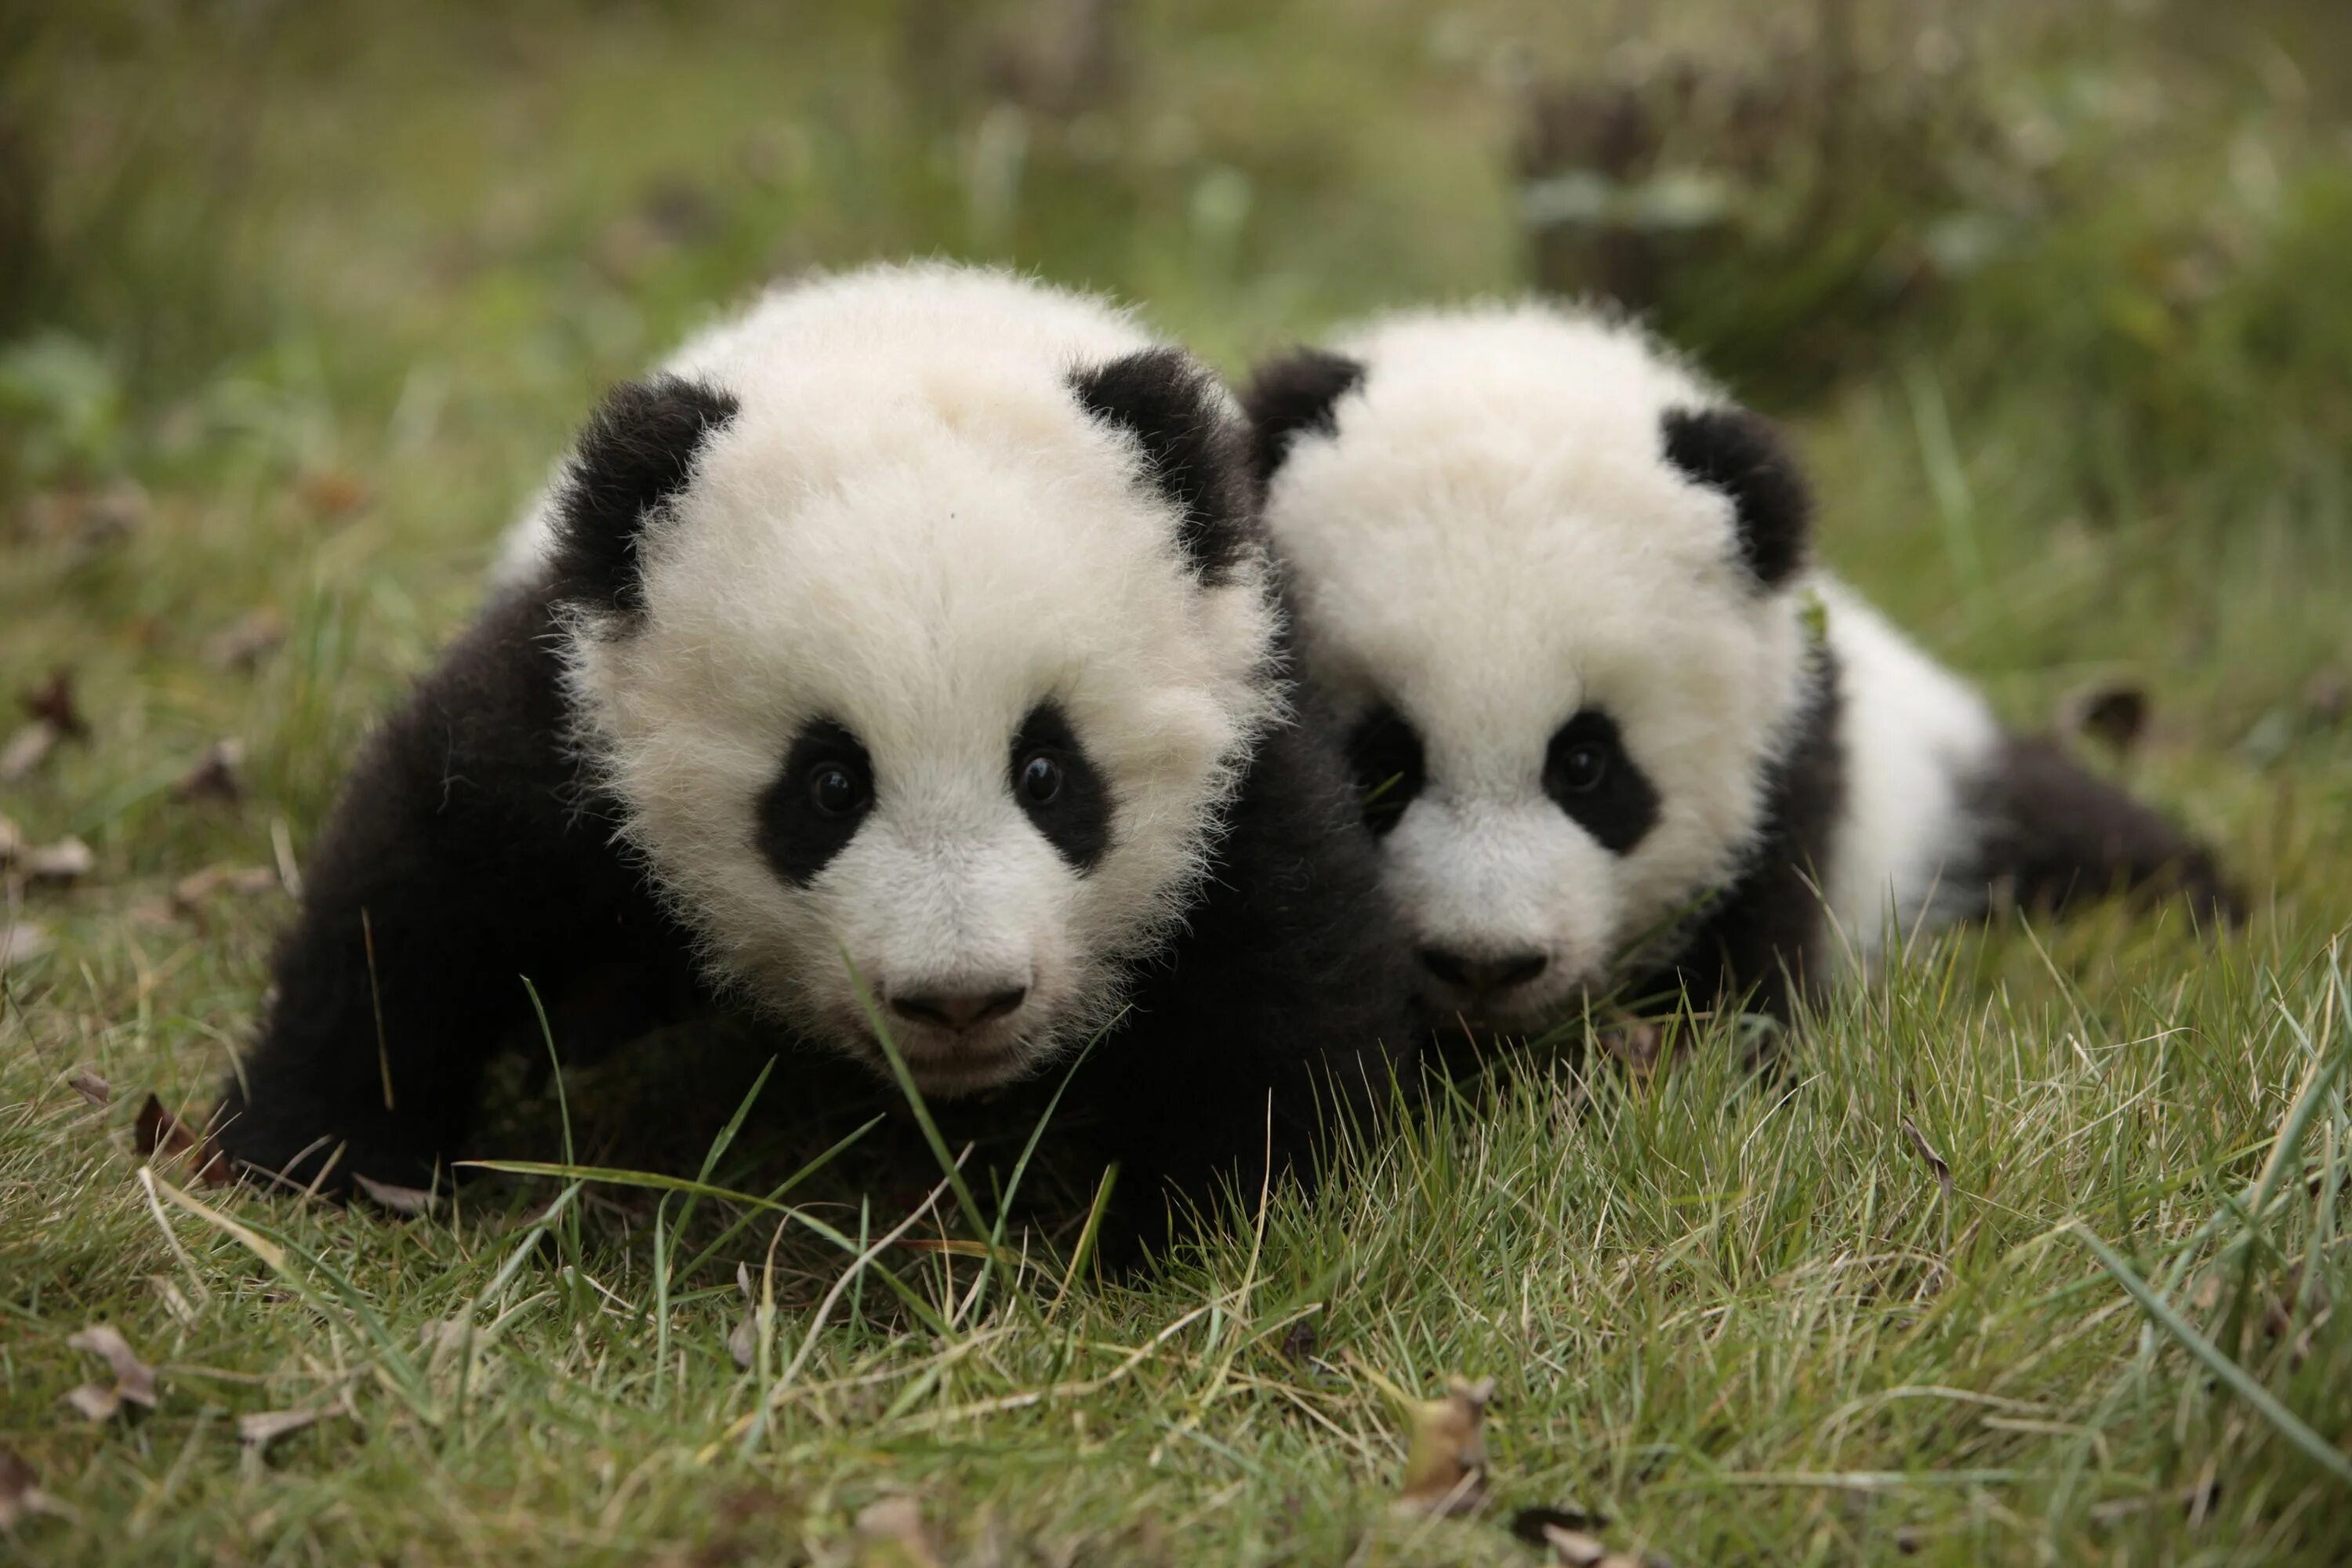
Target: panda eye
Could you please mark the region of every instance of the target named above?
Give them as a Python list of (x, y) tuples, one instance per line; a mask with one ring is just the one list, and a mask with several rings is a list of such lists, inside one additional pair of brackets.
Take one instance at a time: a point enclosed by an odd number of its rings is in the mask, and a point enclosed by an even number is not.
[(1571, 794), (1587, 794), (1598, 788), (1605, 779), (1609, 770), (1610, 757), (1605, 748), (1595, 742), (1584, 742), (1566, 749), (1555, 762), (1553, 784), (1556, 790)]
[(807, 792), (810, 804), (820, 816), (837, 819), (854, 815), (867, 803), (868, 794), (865, 782), (847, 767), (838, 763), (823, 763), (812, 768), (807, 776)]
[(1031, 754), (1023, 762), (1018, 773), (1018, 786), (1023, 799), (1032, 806), (1049, 805), (1060, 797), (1064, 784), (1064, 771), (1060, 763), (1049, 754), (1041, 752)]
[(1375, 837), (1383, 837), (1394, 828), (1425, 784), (1425, 759), (1421, 739), (1395, 709), (1381, 705), (1361, 721), (1348, 741), (1348, 753), (1364, 820)]

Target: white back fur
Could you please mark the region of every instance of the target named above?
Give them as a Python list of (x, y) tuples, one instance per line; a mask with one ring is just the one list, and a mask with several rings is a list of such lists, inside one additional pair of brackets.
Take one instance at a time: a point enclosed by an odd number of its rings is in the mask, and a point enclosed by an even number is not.
[[(894, 1018), (891, 1034), (926, 1089), (951, 1093), (1016, 1077), (1116, 1015), (1129, 965), (1171, 935), (1202, 872), (1213, 819), (1269, 709), (1272, 615), (1260, 562), (1214, 589), (1199, 585), (1179, 553), (1176, 510), (1149, 486), (1134, 440), (1084, 414), (1067, 377), (1153, 344), (1123, 311), (999, 273), (920, 265), (872, 268), (784, 289), (690, 342), (663, 368), (732, 392), (741, 409), (699, 452), (688, 487), (648, 528), (644, 624), (625, 637), (586, 619), (569, 637), (569, 677), (586, 750), (626, 809), (625, 835), (701, 941), (709, 969), (817, 1037), (878, 1062), (856, 981), (875, 995), (1027, 987), (1029, 1000), (1012, 1016), (961, 1036)], [(753, 846), (757, 803), (803, 726), (820, 718), (846, 726), (871, 755), (877, 804), (852, 840), (803, 888), (782, 879)], [(1024, 715), (1047, 698), (1059, 701), (1115, 805), (1110, 848), (1086, 876), (1075, 871), (1024, 816), (1008, 787), (1009, 746)]]

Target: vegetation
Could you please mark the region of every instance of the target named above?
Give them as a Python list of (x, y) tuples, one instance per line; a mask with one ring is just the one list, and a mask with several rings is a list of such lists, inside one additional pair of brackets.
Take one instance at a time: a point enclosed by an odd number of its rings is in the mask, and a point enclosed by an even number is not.
[[(26, 1562), (1526, 1562), (1516, 1510), (1577, 1508), (1611, 1548), (1699, 1563), (1864, 1560), (2341, 1563), (2351, 1555), (2352, 1024), (2352, 16), (2324, 0), (2203, 8), (2179, 0), (1832, 0), (1800, 13), (1731, 5), (1129, 4), (201, 5), (91, 0), (0, 16), (0, 688), (38, 698), (0, 795), (26, 847), (89, 846), (8, 871), (0, 1019), (0, 1543)], [(1045, 1160), (1013, 1194), (917, 1212), (940, 1172), (901, 1106), (856, 1089), (845, 1121), (762, 1082), (757, 1041), (691, 1038), (508, 1084), (495, 1145), (528, 1158), (695, 1176), (699, 1187), (488, 1174), (417, 1219), (217, 1188), (132, 1125), (146, 1094), (195, 1120), (257, 1016), (270, 933), (354, 740), (469, 610), (497, 536), (598, 390), (768, 276), (931, 251), (997, 258), (1126, 295), (1225, 364), (1379, 304), (1527, 286), (1612, 287), (1791, 424), (1820, 482), (1831, 558), (2024, 725), (2091, 693), (2153, 716), (2118, 768), (2225, 847), (2257, 913), (2216, 941), (2171, 910), (1955, 932), (1833, 1004), (1784, 1046), (1785, 1076), (1746, 1083), (1719, 1048), (1644, 1073), (1542, 1042), (1370, 1145), (1317, 1200), (1243, 1193), (1220, 1240), (1130, 1281), (1071, 1270), (1093, 1186)], [(1495, 1379), (1484, 1502), (1456, 1518), (1398, 1511), (1412, 1409), (1456, 1376)], [(1006, 1170), (1034, 1125), (1024, 1104), (947, 1128)], [(753, 1201), (874, 1115), (882, 1120), (780, 1200)], [(157, 1376), (109, 1371), (100, 1322)]]

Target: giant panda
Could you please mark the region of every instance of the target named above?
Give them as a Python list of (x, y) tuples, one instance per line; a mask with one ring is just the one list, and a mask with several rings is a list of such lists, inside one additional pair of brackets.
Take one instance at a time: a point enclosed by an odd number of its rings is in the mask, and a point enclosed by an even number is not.
[(355, 1177), (420, 1186), (464, 1149), (486, 1065), (505, 1043), (536, 1042), (541, 1005), (558, 1031), (671, 1017), (667, 997), (761, 1020), (783, 1039), (887, 1070), (883, 1030), (925, 1096), (959, 1097), (1042, 1072), (1092, 1043), (1073, 1089), (1125, 1190), (1207, 1205), (1218, 1180), (1304, 1162), (1336, 1110), (1376, 1110), (1411, 1062), (1409, 994), (1335, 735), (1287, 686), (1284, 624), (1246, 468), (1247, 430), (1230, 392), (1109, 305), (998, 272), (929, 265), (875, 268), (781, 289), (605, 397), (511, 547), (488, 605), (358, 757), (314, 850), (261, 1031), (227, 1085), (218, 1136), (243, 1166), (332, 1191)]
[(1927, 657), (1809, 554), (1809, 489), (1775, 432), (1627, 322), (1545, 302), (1405, 312), (1264, 363), (1246, 392), (1269, 530), (1297, 599), (1304, 676), (1341, 713), (1387, 885), (1405, 913), (1422, 999), (1436, 1018), (1528, 1034), (1559, 1023), (1604, 990), (1652, 1005), (1736, 1006), (1785, 1023), (1797, 1000), (1915, 932), (2011, 900), (2042, 908), (2116, 888), (2176, 883), (2210, 920), (2230, 902), (2210, 857), (2162, 817), (2079, 766), (2052, 742), (2005, 731), (1977, 690)]

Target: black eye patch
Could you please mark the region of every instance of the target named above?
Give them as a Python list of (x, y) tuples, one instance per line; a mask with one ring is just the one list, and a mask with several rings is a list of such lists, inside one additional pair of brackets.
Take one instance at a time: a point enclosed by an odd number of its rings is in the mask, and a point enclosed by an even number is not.
[(1348, 746), (1349, 761), (1367, 826), (1378, 837), (1392, 830), (1426, 782), (1423, 743), (1406, 721), (1391, 707), (1381, 705), (1362, 720), (1352, 732)]
[(836, 721), (818, 719), (805, 727), (791, 746), (781, 772), (758, 802), (756, 837), (759, 850), (780, 877), (796, 885), (806, 885), (849, 843), (873, 807), (875, 784), (870, 757), (854, 734)]
[(1102, 778), (1089, 760), (1061, 707), (1050, 700), (1036, 706), (1024, 720), (1011, 744), (1008, 783), (1014, 799), (1043, 837), (1081, 874), (1093, 868), (1109, 847), (1112, 805)]
[(1568, 816), (1606, 848), (1618, 855), (1627, 853), (1646, 835), (1658, 818), (1658, 793), (1625, 751), (1616, 722), (1601, 710), (1585, 709), (1565, 722), (1549, 742), (1543, 773), (1544, 791)]

